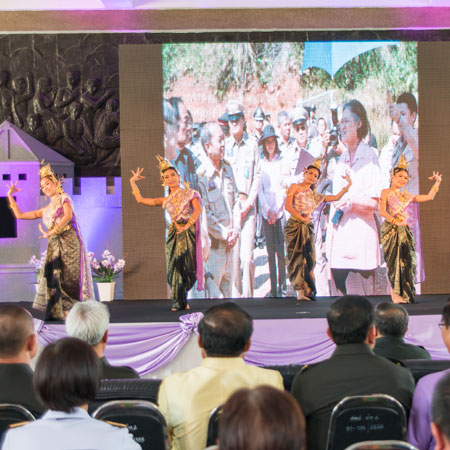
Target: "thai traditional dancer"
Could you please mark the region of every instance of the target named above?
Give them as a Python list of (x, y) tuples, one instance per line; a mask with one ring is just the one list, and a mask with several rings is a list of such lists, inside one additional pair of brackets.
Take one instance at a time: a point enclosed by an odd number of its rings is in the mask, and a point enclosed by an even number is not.
[(321, 174), (320, 167), (322, 158), (318, 158), (313, 164), (308, 166), (304, 172), (304, 179), (301, 183), (291, 185), (287, 192), (285, 208), (291, 216), (287, 222), (284, 231), (287, 253), (287, 268), (290, 281), (297, 293), (297, 300), (314, 300), (316, 293), (314, 274), (315, 259), (314, 228), (311, 218), (312, 212), (323, 202), (331, 202), (340, 200), (350, 187), (352, 183), (349, 175), (342, 176), (348, 183), (337, 195), (325, 195), (315, 192), (314, 187)]
[(87, 253), (78, 224), (72, 199), (62, 188), (62, 181), (53, 171), (48, 163), (40, 168), (40, 184), (42, 192), (51, 199), (47, 206), (37, 210), (22, 212), (13, 197), (14, 193), (22, 191), (17, 186), (17, 182), (10, 185), (8, 192), (9, 205), (16, 219), (32, 220), (42, 218), (47, 231), (39, 223), (39, 228), (42, 234), (40, 238), (48, 239), (47, 249), (44, 266), (40, 272), (36, 295), (34, 300), (33, 307), (46, 312), (45, 320), (63, 320), (76, 301), (95, 299), (94, 295), (91, 270)]
[(176, 168), (172, 166), (168, 160), (158, 157), (163, 185), (169, 188), (169, 197), (153, 198), (143, 198), (135, 182), (145, 178), (142, 174), (144, 168), (137, 168), (130, 180), (133, 194), (137, 202), (150, 206), (161, 206), (166, 209), (171, 218), (171, 224), (169, 228), (165, 244), (167, 281), (170, 287), (172, 303), (171, 311), (189, 309), (187, 302), (187, 293), (194, 286), (196, 279), (198, 290), (203, 290), (203, 274), (200, 231), (201, 200), (198, 192), (185, 185), (185, 188), (180, 187), (180, 176)]
[(438, 191), (442, 176), (438, 171), (428, 178), (435, 181), (428, 194), (424, 195), (414, 195), (404, 189), (409, 180), (406, 158), (402, 154), (398, 164), (393, 170), (391, 177), (391, 186), (387, 189), (382, 190), (380, 201), (380, 213), (385, 219), (381, 227), (381, 244), (388, 270), (388, 275), (391, 285), (391, 295), (393, 303), (414, 303), (415, 288), (414, 281), (416, 267), (415, 244), (413, 235), (408, 224), (408, 206), (415, 202), (419, 203), (433, 200)]

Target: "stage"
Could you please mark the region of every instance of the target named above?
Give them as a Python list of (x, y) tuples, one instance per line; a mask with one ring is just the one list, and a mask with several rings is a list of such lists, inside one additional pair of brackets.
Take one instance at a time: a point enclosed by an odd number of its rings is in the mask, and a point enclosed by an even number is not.
[[(111, 363), (132, 366), (144, 377), (159, 378), (176, 371), (185, 370), (200, 364), (201, 356), (196, 341), (196, 327), (206, 309), (225, 300), (214, 300), (194, 299), (189, 301), (190, 311), (171, 312), (169, 300), (140, 300), (134, 301), (116, 300), (107, 304), (111, 314), (111, 323), (106, 354)], [(293, 298), (235, 299), (254, 319), (254, 331), (250, 349), (246, 355), (246, 362), (258, 365), (280, 365), (314, 363), (329, 357), (335, 348), (327, 336), (326, 312), (335, 298), (328, 297), (312, 302), (297, 301)], [(424, 346), (430, 353), (433, 359), (450, 359), (450, 355), (442, 342), (439, 326), (442, 309), (449, 295), (422, 295), (416, 297), (416, 304), (405, 305), (410, 316), (409, 327), (405, 340), (410, 343)], [(33, 313), (41, 347), (66, 335), (63, 322), (42, 322), (43, 314), (31, 308), (30, 303), (20, 303)], [(391, 300), (386, 296), (368, 297), (373, 304)]]

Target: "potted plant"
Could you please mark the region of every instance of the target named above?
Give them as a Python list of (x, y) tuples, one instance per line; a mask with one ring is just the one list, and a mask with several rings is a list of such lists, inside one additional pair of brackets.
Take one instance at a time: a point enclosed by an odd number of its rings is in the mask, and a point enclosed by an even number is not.
[(125, 264), (125, 259), (116, 259), (109, 250), (105, 250), (102, 254), (102, 260), (98, 262), (93, 252), (89, 252), (88, 255), (93, 273), (93, 281), (95, 281), (97, 285), (100, 301), (113, 301), (114, 295), (115, 279), (123, 269)]
[(35, 255), (32, 255), (32, 256), (28, 262), (28, 264), (33, 265), (35, 269), (36, 273), (36, 282), (31, 284), (34, 284), (36, 289), (37, 290), (39, 278), (41, 271), (44, 266), (46, 257), (46, 251), (45, 251), (41, 253), (41, 255), (40, 259), (37, 259)]

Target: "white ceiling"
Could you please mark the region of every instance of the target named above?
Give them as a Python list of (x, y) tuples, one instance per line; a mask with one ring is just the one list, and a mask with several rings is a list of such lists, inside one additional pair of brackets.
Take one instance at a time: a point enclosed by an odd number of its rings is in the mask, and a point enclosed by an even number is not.
[(40, 10), (106, 10), (129, 9), (133, 10), (170, 9), (180, 9), (251, 8), (271, 8), (326, 7), (330, 8), (339, 7), (450, 7), (450, 0), (262, 0), (162, 0), (38, 0), (0, 0), (0, 10), (7, 11)]

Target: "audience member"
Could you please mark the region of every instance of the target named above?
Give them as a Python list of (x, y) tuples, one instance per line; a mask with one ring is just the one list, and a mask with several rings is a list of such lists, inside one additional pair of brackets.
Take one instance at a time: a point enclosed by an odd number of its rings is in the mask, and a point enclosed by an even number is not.
[(142, 448), (135, 442), (125, 425), (114, 426), (91, 418), (87, 413), (88, 402), (94, 400), (98, 389), (101, 371), (101, 365), (95, 353), (89, 345), (77, 338), (64, 338), (45, 347), (38, 361), (33, 381), (36, 392), (43, 405), (49, 410), (38, 420), (10, 430), (6, 434), (2, 449), (7, 450), (25, 449), (30, 450), (64, 450), (75, 449), (118, 450), (137, 450)]
[(305, 366), (295, 377), (292, 387), (292, 393), (300, 405), (305, 415), (307, 423), (307, 450), (322, 450), (326, 447), (327, 433), (331, 412), (335, 405), (344, 397), (354, 395), (386, 394), (392, 396), (402, 403), (408, 412), (410, 406), (414, 389), (414, 380), (409, 370), (373, 353), (371, 349), (375, 342), (376, 330), (374, 323), (374, 307), (365, 297), (355, 296), (343, 296), (333, 303), (327, 313), (328, 328), (327, 334), (337, 347), (330, 359), (311, 366)]
[[(431, 450), (435, 448), (435, 441), (431, 433), (430, 426), (431, 419), (430, 414), (430, 408), (433, 392), (436, 385), (444, 376), (450, 375), (450, 369), (443, 371), (432, 373), (423, 377), (419, 380), (415, 390), (409, 418), (408, 433), (408, 441), (422, 450)], [(450, 303), (444, 307), (442, 314), (442, 319), (440, 324), (442, 337), (444, 343), (450, 354)]]
[[(437, 450), (450, 450), (450, 419), (449, 421), (450, 413), (450, 375), (446, 374), (437, 384), (433, 394), (431, 406), (431, 429), (435, 442), (435, 446), (431, 448)], [(420, 447), (421, 450), (426, 448), (424, 447)]]
[(389, 302), (384, 302), (377, 305), (375, 312), (375, 323), (378, 333), (376, 340), (375, 346), (373, 350), (375, 354), (395, 360), (412, 359), (432, 359), (429, 353), (424, 347), (405, 343), (404, 337), (408, 329), (408, 314), (406, 310), (403, 306)]
[(78, 302), (70, 311), (66, 319), (66, 329), (69, 336), (75, 337), (84, 341), (91, 345), (93, 349), (101, 361), (102, 371), (102, 379), (116, 379), (139, 378), (138, 373), (130, 367), (124, 366), (113, 366), (109, 364), (104, 354), (108, 339), (109, 313), (107, 306), (98, 301), (90, 300), (91, 301)]
[(235, 303), (226, 302), (208, 309), (198, 326), (199, 335), (198, 342), (204, 359), (201, 366), (185, 372), (170, 375), (164, 379), (160, 387), (158, 398), (159, 406), (166, 419), (174, 449), (202, 449), (206, 446), (207, 428), (210, 412), (216, 407), (225, 402), (232, 393), (242, 387), (254, 387), (265, 384), (283, 390), (283, 381), (279, 372), (245, 364), (243, 358), (250, 345), (250, 340), (253, 330), (253, 322), (251, 317)]
[(31, 359), (36, 355), (38, 346), (32, 318), (31, 314), (23, 308), (17, 305), (0, 305), (0, 402), (5, 403), (16, 403), (24, 406), (36, 417), (40, 416), (44, 410), (44, 408), (36, 397), (33, 387), (33, 372), (30, 366)]
[(253, 389), (244, 388), (237, 391), (228, 399), (223, 408), (219, 424), (219, 450), (305, 450), (305, 420), (302, 412), (294, 398), (288, 393), (269, 386), (261, 386)]

